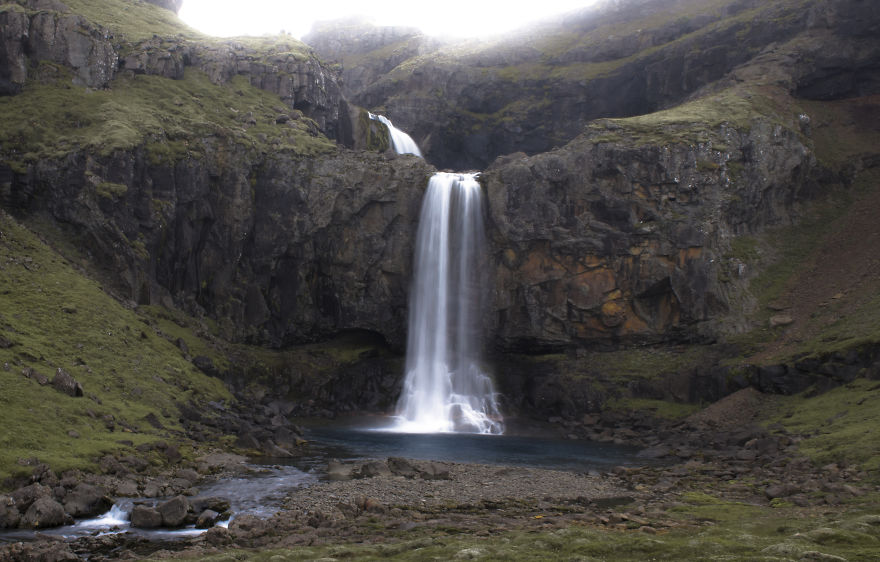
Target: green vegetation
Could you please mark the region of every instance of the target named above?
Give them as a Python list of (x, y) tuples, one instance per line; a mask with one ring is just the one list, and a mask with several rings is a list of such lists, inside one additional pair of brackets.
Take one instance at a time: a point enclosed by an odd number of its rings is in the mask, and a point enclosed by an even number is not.
[[(18, 462), (35, 456), (57, 471), (73, 468), (97, 469), (96, 461), (103, 454), (127, 449), (121, 440), (137, 444), (161, 439), (174, 440), (182, 437), (177, 404), (192, 401), (198, 403), (232, 398), (221, 383), (198, 372), (171, 343), (160, 337), (133, 312), (108, 296), (97, 283), (85, 277), (33, 234), (6, 214), (0, 211), (0, 336), (9, 343), (0, 346), (0, 426), (9, 429), (0, 433), (0, 479), (29, 469)], [(83, 386), (85, 397), (71, 397), (39, 382), (40, 375), (51, 381), (58, 369), (66, 370)], [(150, 415), (164, 427), (158, 429), (145, 420)]]
[(208, 150), (204, 142), (207, 137), (225, 139), (256, 151), (289, 152), (300, 155), (311, 155), (335, 150), (335, 145), (317, 132), (317, 126), (306, 117), (294, 118), (283, 124), (275, 123), (278, 114), (292, 112), (277, 96), (254, 87), (243, 77), (239, 76), (223, 86), (214, 85), (204, 73), (189, 67), (182, 81), (143, 75), (117, 77), (107, 90), (93, 91), (73, 86), (64, 78), (45, 84), (30, 80), (20, 95), (0, 98), (0, 145), (7, 147), (2, 155), (8, 164), (17, 167), (43, 159), (60, 158), (71, 152), (83, 150), (105, 155), (146, 143), (151, 157), (156, 163), (187, 157), (199, 157)]
[(366, 149), (372, 151), (383, 152), (391, 148), (391, 140), (389, 128), (380, 122), (370, 119), (368, 111), (362, 109), (359, 113), (358, 120), (359, 127), (363, 130), (366, 141)]
[(776, 120), (767, 101), (762, 96), (737, 87), (720, 91), (666, 110), (629, 118), (603, 120), (590, 125), (591, 129), (605, 133), (609, 126), (618, 132), (620, 141), (626, 139), (638, 146), (674, 143), (694, 144), (712, 142), (720, 151), (724, 146), (721, 126), (730, 126), (746, 132), (750, 129), (756, 116)]
[(604, 409), (615, 411), (641, 411), (648, 412), (660, 418), (671, 420), (675, 420), (684, 418), (699, 411), (703, 406), (697, 404), (681, 403), (662, 400), (634, 398), (618, 398), (609, 400), (604, 406)]
[(195, 559), (216, 562), (248, 561), (351, 560), (547, 560), (551, 561), (590, 560), (640, 561), (649, 560), (744, 560), (767, 561), (784, 559), (847, 560), (874, 560), (880, 534), (880, 518), (869, 504), (856, 506), (844, 515), (801, 511), (787, 507), (769, 508), (728, 501), (700, 493), (688, 493), (679, 507), (671, 509), (669, 514), (680, 522), (680, 526), (652, 534), (626, 529), (612, 529), (583, 525), (573, 525), (560, 528), (547, 527), (544, 518), (535, 519), (533, 528), (493, 532), (485, 536), (461, 533), (454, 529), (430, 529), (409, 531), (393, 540), (363, 544), (340, 544), (260, 551), (237, 550), (215, 555), (177, 558), (184, 560)]
[[(796, 224), (769, 229), (758, 236), (746, 236), (734, 239), (729, 256), (742, 260), (759, 273), (751, 280), (749, 288), (757, 303), (752, 321), (755, 328), (748, 333), (728, 337), (729, 342), (739, 344), (744, 354), (755, 353), (783, 334), (768, 326), (769, 318), (775, 314), (779, 302), (788, 302), (790, 292), (797, 289), (798, 284), (805, 282), (802, 278), (817, 262), (822, 266), (832, 266), (815, 256), (821, 252), (831, 236), (850, 222), (850, 212), (859, 211), (859, 198), (877, 187), (878, 174), (866, 173), (861, 176), (850, 190), (838, 190), (810, 206)], [(765, 360), (787, 360), (793, 357), (820, 356), (869, 344), (880, 342), (880, 298), (875, 294), (862, 292), (851, 297), (860, 300), (857, 307), (846, 301), (833, 299), (820, 303), (792, 303), (798, 306), (814, 306), (798, 341), (784, 349), (784, 355), (777, 354)]]
[(799, 444), (800, 451), (811, 457), (820, 465), (831, 463), (852, 464), (873, 472), (875, 479), (880, 480), (880, 434), (877, 430), (880, 424), (880, 382), (863, 379), (857, 379), (851, 383), (816, 396), (809, 392), (801, 396), (780, 397), (779, 408), (771, 420), (782, 424), (791, 432), (802, 434), (807, 438)]
[(71, 8), (72, 12), (82, 15), (91, 22), (108, 28), (120, 39), (134, 41), (150, 38), (155, 34), (162, 36), (181, 36), (189, 38), (203, 38), (203, 35), (184, 24), (173, 12), (142, 0), (65, 0), (64, 4)]
[(636, 379), (661, 379), (666, 376), (680, 372), (685, 369), (694, 367), (704, 361), (712, 350), (705, 346), (682, 346), (680, 347), (648, 347), (625, 349), (614, 351), (588, 353), (584, 362), (593, 370), (600, 372), (614, 380), (622, 383)]

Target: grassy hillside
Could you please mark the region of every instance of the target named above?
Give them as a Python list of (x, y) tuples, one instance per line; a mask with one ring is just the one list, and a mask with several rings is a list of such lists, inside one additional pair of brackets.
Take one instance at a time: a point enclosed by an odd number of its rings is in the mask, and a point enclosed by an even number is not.
[(211, 83), (205, 74), (189, 67), (183, 80), (174, 80), (157, 76), (138, 75), (117, 77), (106, 90), (92, 91), (71, 85), (66, 70), (44, 62), (36, 72), (45, 78), (30, 81), (19, 95), (0, 98), (0, 146), (6, 148), (0, 155), (12, 168), (22, 170), (25, 165), (47, 158), (58, 158), (73, 151), (86, 150), (104, 155), (146, 144), (152, 159), (159, 160), (202, 156), (206, 148), (202, 139), (212, 137), (226, 138), (256, 152), (290, 152), (306, 156), (334, 150), (336, 145), (317, 132), (317, 126), (308, 118), (295, 119), (283, 124), (276, 124), (277, 115), (291, 111), (277, 96), (251, 86), (245, 78), (237, 77), (227, 84), (220, 86)]
[[(68, 468), (96, 469), (96, 462), (102, 455), (158, 440), (180, 441), (183, 437), (178, 405), (232, 399), (219, 380), (207, 377), (192, 366), (175, 346), (156, 334), (143, 318), (106, 294), (101, 287), (5, 212), (0, 211), (0, 388), (0, 428), (0, 480), (19, 472), (29, 472), (26, 461), (35, 458), (59, 472)], [(61, 368), (83, 385), (84, 397), (71, 397), (42, 382), (51, 381)]]

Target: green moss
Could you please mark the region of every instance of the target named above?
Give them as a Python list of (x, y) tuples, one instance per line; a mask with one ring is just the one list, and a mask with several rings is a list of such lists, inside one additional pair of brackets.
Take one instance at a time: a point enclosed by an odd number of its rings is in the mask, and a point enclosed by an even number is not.
[(129, 41), (152, 38), (154, 34), (161, 36), (173, 36), (177, 35), (189, 38), (203, 38), (202, 34), (183, 23), (173, 12), (142, 0), (65, 0), (65, 4), (74, 12), (82, 15), (91, 22), (110, 29), (116, 35)]
[(214, 85), (203, 72), (189, 68), (182, 80), (140, 75), (118, 77), (107, 90), (93, 91), (72, 86), (64, 79), (48, 84), (29, 82), (20, 95), (0, 98), (0, 143), (4, 148), (2, 156), (8, 163), (25, 164), (48, 158), (59, 158), (79, 149), (106, 155), (116, 150), (127, 150), (146, 142), (150, 160), (155, 164), (204, 155), (203, 138), (220, 137), (261, 152), (290, 152), (300, 155), (311, 155), (335, 150), (335, 144), (325, 137), (313, 134), (315, 127), (307, 118), (293, 119), (284, 124), (275, 124), (279, 109), (286, 107), (277, 96), (255, 88), (241, 75), (223, 86)]
[(380, 152), (384, 152), (391, 148), (391, 144), (390, 132), (387, 126), (376, 120), (370, 119), (368, 111), (361, 109), (358, 116), (359, 125), (365, 136), (367, 150)]
[[(755, 352), (768, 343), (774, 341), (780, 333), (767, 327), (769, 319), (775, 313), (775, 303), (779, 302), (811, 261), (811, 256), (823, 246), (824, 242), (847, 217), (859, 193), (872, 188), (877, 184), (877, 174), (867, 173), (860, 176), (853, 187), (846, 191), (839, 189), (806, 209), (798, 224), (769, 229), (760, 236), (735, 238), (732, 242), (730, 255), (739, 258), (759, 274), (751, 281), (749, 289), (758, 303), (751, 321), (755, 327), (751, 332), (728, 337), (728, 341), (741, 345), (745, 352)], [(808, 321), (812, 334), (786, 349), (784, 356), (773, 355), (767, 361), (787, 361), (792, 357), (821, 356), (875, 342), (880, 342), (880, 297), (873, 295), (862, 300), (859, 307), (842, 314), (837, 303), (831, 302), (817, 310)]]
[(769, 421), (781, 423), (788, 431), (807, 436), (799, 445), (799, 449), (821, 465), (832, 463), (854, 464), (873, 472), (875, 479), (880, 479), (880, 433), (876, 429), (880, 424), (880, 384), (876, 381), (859, 379), (851, 383), (817, 396), (808, 393), (797, 396), (779, 397), (779, 407)]
[(99, 196), (110, 199), (115, 199), (125, 194), (128, 189), (126, 185), (112, 182), (100, 182), (96, 187), (96, 191)]
[(138, 312), (149, 321), (150, 325), (156, 329), (157, 335), (164, 338), (172, 344), (177, 345), (178, 340), (182, 340), (186, 345), (191, 356), (205, 356), (211, 358), (214, 364), (221, 372), (227, 370), (230, 366), (228, 351), (224, 345), (216, 339), (216, 326), (210, 326), (205, 322), (198, 322), (191, 317), (179, 311), (156, 305), (148, 305), (138, 307)]
[(761, 251), (759, 242), (754, 236), (740, 236), (731, 240), (730, 247), (730, 251), (724, 257), (740, 260), (745, 263), (755, 264), (761, 259)]
[(630, 118), (605, 120), (603, 124), (611, 123), (618, 126), (621, 134), (626, 136), (637, 145), (677, 143), (691, 144), (704, 143), (723, 143), (723, 137), (720, 130), (722, 126), (730, 126), (747, 132), (756, 116), (771, 116), (763, 99), (750, 92), (745, 92), (739, 88), (732, 88), (665, 110)]
[(880, 146), (880, 126), (877, 115), (880, 114), (880, 105), (874, 96), (829, 102), (797, 100), (803, 115), (808, 118), (816, 156), (823, 165), (835, 170), (844, 169), (855, 160), (871, 151), (871, 147)]
[[(182, 436), (177, 406), (179, 402), (231, 399), (220, 381), (204, 376), (185, 360), (174, 346), (158, 336), (134, 313), (104, 293), (99, 285), (81, 274), (24, 227), (0, 211), (0, 333), (14, 345), (0, 350), (0, 427), (16, 429), (0, 433), (0, 479), (26, 469), (17, 462), (36, 457), (58, 471), (70, 468), (95, 468), (95, 462), (103, 453), (123, 449), (121, 439), (137, 444), (158, 439), (174, 440)], [(83, 386), (86, 397), (70, 397), (21, 374), (31, 369), (51, 380), (59, 367), (70, 373)], [(165, 427), (158, 430), (144, 420), (152, 413)]]
[(710, 350), (702, 346), (689, 346), (678, 348), (661, 347), (655, 348), (646, 347), (626, 349), (608, 352), (597, 352), (589, 353), (586, 358), (591, 367), (619, 381), (625, 381), (635, 379), (657, 379), (692, 368), (702, 362)]

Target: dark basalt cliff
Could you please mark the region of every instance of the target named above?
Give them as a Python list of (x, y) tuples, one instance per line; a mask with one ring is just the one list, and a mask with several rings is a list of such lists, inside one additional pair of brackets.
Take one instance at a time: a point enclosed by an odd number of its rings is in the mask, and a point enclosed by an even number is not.
[[(639, 343), (712, 340), (718, 332), (720, 322), (731, 315), (730, 297), (737, 292), (737, 278), (744, 274), (739, 263), (726, 257), (733, 236), (756, 232), (764, 226), (790, 220), (796, 202), (810, 198), (815, 191), (815, 160), (798, 131), (758, 117), (740, 127), (732, 123), (703, 131), (703, 140), (689, 143), (672, 135), (666, 143), (642, 146), (626, 142), (628, 133), (610, 121), (593, 127), (591, 131), (561, 149), (533, 157), (514, 155), (499, 159), (484, 175), (489, 195), (497, 264), (495, 281), (497, 345), (505, 349), (549, 349), (588, 343)], [(722, 104), (729, 92), (706, 102)], [(657, 124), (657, 131), (674, 126)]]
[[(345, 152), (314, 159), (277, 156), (255, 159), (236, 146), (217, 144), (206, 158), (161, 165), (153, 164), (143, 148), (103, 158), (81, 153), (72, 154), (60, 162), (45, 163), (25, 174), (3, 173), (3, 206), (21, 213), (44, 214), (57, 222), (88, 251), (112, 281), (118, 294), (139, 304), (176, 305), (198, 316), (206, 314), (215, 319), (228, 339), (275, 346), (326, 338), (342, 330), (356, 328), (374, 330), (399, 345), (403, 342), (413, 236), (423, 191), (431, 171), (419, 158), (386, 158), (377, 154)], [(126, 191), (116, 194), (100, 190), (99, 184), (124, 185)]]

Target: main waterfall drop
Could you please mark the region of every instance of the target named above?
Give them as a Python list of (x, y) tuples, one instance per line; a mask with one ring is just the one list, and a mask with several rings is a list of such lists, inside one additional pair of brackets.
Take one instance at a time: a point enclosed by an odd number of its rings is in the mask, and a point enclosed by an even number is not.
[(485, 247), (481, 190), (475, 174), (437, 173), (430, 180), (421, 210), (414, 261), (414, 278), (410, 301), (408, 340), (405, 383), (398, 405), (396, 431), (420, 433), (443, 432), (460, 432), (502, 434), (504, 429), (492, 380), (480, 364), (480, 356), (482, 296), (485, 291)]

